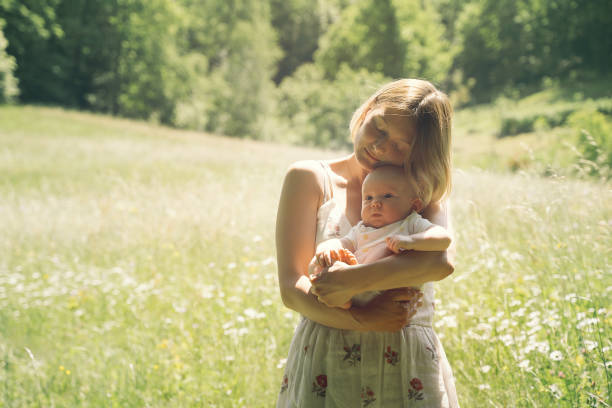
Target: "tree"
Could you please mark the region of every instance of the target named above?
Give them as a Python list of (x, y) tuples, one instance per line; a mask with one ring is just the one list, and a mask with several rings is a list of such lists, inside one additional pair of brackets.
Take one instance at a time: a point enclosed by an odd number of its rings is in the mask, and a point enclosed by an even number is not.
[(341, 65), (345, 64), (352, 69), (365, 69), (371, 72), (378, 72), (390, 77), (397, 77), (402, 76), (406, 49), (400, 38), (400, 30), (396, 16), (395, 8), (391, 0), (364, 0), (353, 3), (343, 10), (341, 17), (336, 23), (332, 25), (321, 39), (315, 57), (316, 63), (322, 67), (327, 78), (334, 79)]
[(182, 0), (188, 20), (182, 31), (182, 52), (190, 62), (191, 72), (203, 77), (192, 82), (197, 86), (185, 91), (178, 101), (179, 110), (177, 119), (180, 125), (197, 124), (207, 130), (234, 136), (262, 137), (262, 127), (272, 108), (274, 84), (272, 79), (280, 51), (277, 45), (275, 33), (270, 24), (269, 4), (255, 0)]
[(0, 18), (0, 103), (12, 102), (18, 94), (17, 81), (13, 74), (16, 66), (14, 57), (7, 54), (6, 50), (8, 43), (3, 33), (4, 21)]

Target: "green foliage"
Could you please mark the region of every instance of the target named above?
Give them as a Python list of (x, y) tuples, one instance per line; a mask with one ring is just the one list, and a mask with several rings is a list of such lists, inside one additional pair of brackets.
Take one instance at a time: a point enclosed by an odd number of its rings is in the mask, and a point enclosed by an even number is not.
[(308, 0), (270, 0), (271, 18), (271, 24), (277, 32), (279, 45), (283, 51), (283, 55), (278, 62), (277, 71), (274, 78), (276, 83), (280, 83), (284, 78), (292, 74), (302, 64), (312, 62), (314, 53), (317, 48), (319, 38), (328, 26), (328, 19), (324, 12), (323, 2), (315, 2)]
[(469, 2), (465, 5), (455, 27), (460, 46), (455, 62), (456, 68), (462, 71), (465, 77), (475, 79), (474, 96), (479, 100), (487, 99), (502, 92), (512, 93), (529, 91), (529, 86), (536, 84), (545, 77), (580, 79), (577, 73), (594, 72), (599, 75), (609, 73), (609, 65), (612, 61), (612, 25), (609, 20), (612, 13), (612, 4), (608, 1), (577, 2), (573, 0), (546, 1), (542, 0), (485, 0)]
[(587, 110), (594, 113), (597, 112), (603, 115), (608, 115), (612, 114), (612, 99), (608, 98), (593, 100), (581, 100), (574, 102), (567, 102), (535, 108), (529, 105), (529, 109), (508, 109), (509, 112), (504, 114), (501, 119), (499, 137), (510, 136), (540, 130), (548, 129), (568, 124), (568, 119), (572, 114)]
[[(297, 113), (288, 118), (280, 116), (290, 83), (302, 88), (306, 78), (299, 68), (312, 63), (323, 76), (313, 75), (339, 92), (339, 96), (328, 91), (323, 103), (329, 113), (314, 116), (332, 118), (336, 113), (352, 111), (352, 106), (330, 106), (347, 103), (347, 94), (336, 80), (344, 68), (386, 78), (413, 77), (429, 79), (449, 94), (456, 106), (490, 100), (500, 95), (518, 97), (552, 84), (570, 83), (579, 88), (586, 79), (601, 77), (612, 63), (612, 2), (597, 0), (582, 3), (571, 0), (431, 0), (314, 0), (150, 0), (0, 0), (0, 14), (6, 23), (2, 31), (8, 43), (0, 53), (0, 62), (4, 92), (13, 95), (16, 82), (10, 78), (18, 79), (20, 100), (26, 103), (48, 103), (152, 120), (175, 126), (205, 130), (239, 137), (288, 139), (319, 145), (339, 138), (338, 123), (348, 121), (348, 117), (314, 121), (307, 126), (322, 126), (308, 132), (295, 128)], [(509, 114), (502, 124), (502, 135), (561, 125), (572, 108), (559, 116)], [(601, 107), (600, 112), (609, 113), (612, 107)]]
[(351, 4), (343, 11), (340, 19), (330, 27), (320, 41), (318, 50), (315, 55), (315, 62), (322, 67), (327, 78), (331, 79), (335, 78), (342, 64), (346, 64), (352, 69), (365, 69), (371, 72), (378, 72), (389, 77), (400, 77), (403, 73), (403, 65), (406, 51), (400, 37), (400, 29), (394, 6), (391, 0), (363, 0)]
[[(189, 18), (185, 34), (186, 41), (183, 51), (189, 68), (185, 72), (187, 81), (184, 92), (178, 100), (176, 124), (183, 126), (194, 124), (199, 128), (233, 136), (247, 136), (262, 139), (265, 120), (272, 110), (274, 85), (272, 81), (275, 65), (281, 53), (276, 44), (275, 32), (270, 25), (270, 12), (268, 4), (256, 1), (226, 2), (193, 1), (186, 1), (185, 11)], [(206, 58), (196, 57), (197, 53), (201, 54)]]
[(447, 81), (449, 73), (453, 60), (455, 51), (450, 42), (445, 37), (445, 29), (438, 11), (431, 2), (423, 2), (419, 0), (393, 0), (393, 4), (400, 29), (400, 36), (404, 51), (404, 60), (401, 74), (405, 77), (414, 77), (425, 78), (437, 84)]
[(6, 50), (8, 43), (3, 33), (4, 21), (0, 18), (0, 103), (12, 102), (19, 95), (18, 83), (14, 75), (14, 71), (16, 67), (15, 60), (12, 56), (7, 54)]
[(36, 0), (2, 0), (0, 4), (0, 14), (5, 21), (4, 34), (8, 42), (7, 52), (14, 57), (17, 65), (14, 75), (19, 79), (20, 99), (25, 102), (33, 101), (44, 102), (63, 102), (70, 105), (71, 98), (68, 92), (56, 78), (68, 76), (63, 63), (64, 59), (57, 49), (58, 43), (65, 37), (56, 12), (61, 0), (53, 0), (41, 2)]
[(589, 174), (594, 175), (599, 175), (603, 177), (608, 178), (612, 176), (610, 170), (612, 167), (612, 120), (601, 113), (595, 111), (583, 110), (573, 113), (568, 119), (570, 126), (579, 131), (577, 139), (577, 146), (581, 154), (579, 165), (581, 169), (586, 169)]
[[(322, 70), (313, 64), (307, 64), (299, 68), (293, 76), (285, 79), (279, 87), (278, 102), (276, 115), (279, 119), (278, 128), (270, 130), (276, 133), (269, 138), (280, 140), (286, 140), (295, 143), (327, 147), (332, 148), (349, 147), (351, 143), (349, 132), (349, 123), (355, 109), (363, 103), (367, 97), (389, 79), (379, 74), (372, 74), (364, 70), (354, 71), (346, 65), (341, 66), (334, 80), (326, 79)], [(277, 135), (281, 132), (288, 132), (288, 135)]]

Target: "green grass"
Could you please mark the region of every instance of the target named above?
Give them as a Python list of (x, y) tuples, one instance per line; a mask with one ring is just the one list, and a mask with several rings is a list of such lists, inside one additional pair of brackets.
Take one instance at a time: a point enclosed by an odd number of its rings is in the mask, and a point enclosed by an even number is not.
[[(503, 98), (499, 98), (495, 103), (462, 109), (456, 113), (454, 131), (455, 165), (464, 168), (476, 167), (504, 172), (528, 171), (542, 175), (575, 176), (584, 173), (582, 166), (579, 142), (580, 129), (574, 127), (567, 121), (573, 112), (592, 112), (599, 111), (606, 115), (608, 121), (612, 123), (612, 100), (609, 93), (611, 79), (599, 79), (595, 81), (561, 85), (552, 83), (544, 89), (518, 100)], [(516, 125), (519, 130), (513, 130)]]
[[(0, 340), (0, 407), (56, 406), (139, 406), (273, 407), (297, 315), (283, 306), (280, 299), (274, 257), (274, 217), (285, 167), (298, 159), (335, 157), (338, 153), (230, 139), (57, 109), (26, 107), (0, 107)], [(555, 177), (542, 179), (530, 173), (495, 173), (475, 168), (478, 148), (485, 157), (488, 151), (482, 145), (490, 116), (473, 110), (471, 121), (458, 117), (456, 135), (466, 138), (457, 143), (453, 214), (458, 254), (456, 273), (437, 285), (437, 329), (455, 373), (460, 400), (463, 407), (541, 407), (608, 406), (611, 392), (611, 267), (612, 193), (608, 184)]]

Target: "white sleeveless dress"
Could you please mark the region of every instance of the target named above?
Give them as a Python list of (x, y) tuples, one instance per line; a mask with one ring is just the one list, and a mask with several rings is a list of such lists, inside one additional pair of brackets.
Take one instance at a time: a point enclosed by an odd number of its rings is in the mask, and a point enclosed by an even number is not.
[[(295, 331), (291, 345), (277, 403), (277, 408), (344, 408), (367, 407), (374, 408), (417, 407), (459, 407), (457, 399), (453, 376), (442, 346), (432, 327), (434, 308), (434, 296), (433, 283), (426, 283), (423, 287), (423, 303), (409, 325), (397, 332), (360, 332), (331, 328), (302, 317)], [(316, 244), (327, 239), (344, 236), (351, 229), (351, 224), (334, 200), (329, 166), (321, 164), (326, 177), (324, 204), (318, 209)]]

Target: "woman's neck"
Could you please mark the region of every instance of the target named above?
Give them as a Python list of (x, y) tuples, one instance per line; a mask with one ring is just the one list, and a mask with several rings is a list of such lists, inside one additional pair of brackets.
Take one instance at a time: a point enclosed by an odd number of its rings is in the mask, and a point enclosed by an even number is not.
[(363, 182), (368, 173), (368, 171), (361, 166), (357, 160), (355, 155), (353, 152), (347, 159), (347, 174), (346, 178), (348, 184), (353, 185), (359, 185), (360, 190)]

